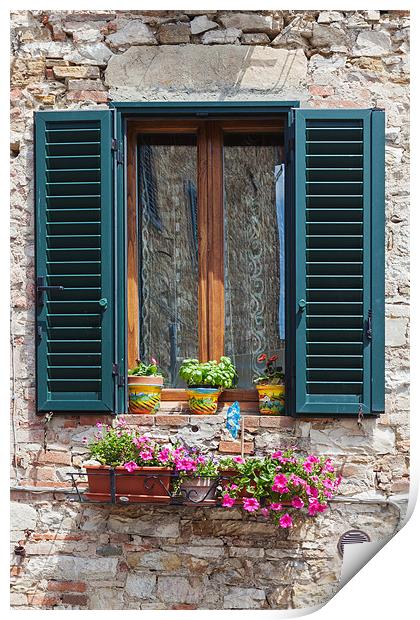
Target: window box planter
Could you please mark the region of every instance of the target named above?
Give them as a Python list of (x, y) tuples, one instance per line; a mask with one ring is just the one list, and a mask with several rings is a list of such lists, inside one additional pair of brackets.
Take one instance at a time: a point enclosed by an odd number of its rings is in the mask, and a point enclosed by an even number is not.
[(170, 490), (172, 469), (161, 467), (141, 467), (131, 473), (123, 467), (112, 468), (108, 466), (94, 465), (86, 465), (89, 490), (84, 495), (89, 499), (99, 501), (112, 501), (112, 485), (114, 480), (115, 488), (115, 499), (128, 498), (128, 502), (143, 503), (150, 503), (169, 504), (171, 499)]

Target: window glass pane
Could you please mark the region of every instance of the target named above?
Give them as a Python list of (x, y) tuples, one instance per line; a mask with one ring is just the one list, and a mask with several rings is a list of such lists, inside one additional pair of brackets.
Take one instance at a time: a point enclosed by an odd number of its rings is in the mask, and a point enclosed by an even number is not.
[(249, 388), (258, 370), (256, 359), (260, 353), (278, 354), (280, 364), (284, 367), (284, 169), (282, 157), (281, 136), (272, 134), (226, 134), (224, 138), (224, 209), (225, 243), (224, 257), (225, 263), (225, 351), (236, 363), (239, 376), (239, 387)]
[(140, 136), (138, 148), (139, 210), (138, 218), (139, 228), (139, 289), (141, 358), (148, 359), (153, 356), (157, 359), (164, 373), (167, 385), (177, 387), (182, 384), (177, 375), (180, 362), (186, 357), (196, 357), (198, 353), (198, 245), (197, 222), (197, 158), (196, 137), (192, 135), (145, 135)]

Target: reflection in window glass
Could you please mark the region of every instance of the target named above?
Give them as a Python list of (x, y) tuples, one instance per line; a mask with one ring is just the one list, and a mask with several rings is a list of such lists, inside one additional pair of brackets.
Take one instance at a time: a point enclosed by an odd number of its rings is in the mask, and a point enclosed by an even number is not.
[(257, 134), (227, 134), (224, 138), (224, 190), (225, 262), (225, 353), (232, 357), (238, 368), (239, 387), (250, 388), (258, 369), (256, 359), (261, 353), (278, 354), (280, 364), (284, 367), (284, 169), (279, 135)]
[(163, 371), (167, 385), (177, 387), (181, 385), (177, 375), (180, 363), (184, 358), (198, 356), (198, 245), (197, 222), (197, 158), (196, 139), (194, 135), (144, 135), (139, 139), (138, 150), (139, 207), (139, 284), (141, 358), (148, 359), (153, 356), (157, 359)]

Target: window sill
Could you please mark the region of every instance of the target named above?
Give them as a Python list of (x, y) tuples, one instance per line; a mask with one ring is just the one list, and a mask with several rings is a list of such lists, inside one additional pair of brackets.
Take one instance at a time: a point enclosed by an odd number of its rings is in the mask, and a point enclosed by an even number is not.
[[(219, 403), (232, 403), (236, 401), (243, 402), (258, 403), (258, 392), (254, 389), (229, 389), (223, 391), (219, 399)], [(186, 389), (170, 388), (163, 388), (161, 395), (161, 402), (187, 402), (188, 400)]]

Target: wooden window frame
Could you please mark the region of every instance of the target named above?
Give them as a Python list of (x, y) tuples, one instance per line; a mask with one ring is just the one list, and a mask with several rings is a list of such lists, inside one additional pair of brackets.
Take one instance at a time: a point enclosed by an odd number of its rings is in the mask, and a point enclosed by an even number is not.
[[(224, 305), (224, 214), (223, 177), (223, 134), (228, 133), (261, 133), (284, 132), (284, 116), (279, 115), (274, 117), (232, 119), (220, 117), (216, 119), (157, 118), (140, 120), (128, 120), (127, 125), (127, 341), (128, 367), (132, 366), (139, 355), (140, 342), (139, 327), (139, 287), (137, 166), (137, 147), (139, 134), (158, 133), (195, 134), (197, 138), (197, 173), (199, 273), (198, 296), (199, 331), (198, 335), (199, 355), (200, 360), (219, 359), (224, 353), (225, 310)], [(231, 402), (237, 400), (245, 402), (258, 402), (256, 389), (232, 389), (222, 392), (221, 402)], [(183, 388), (165, 388), (162, 392), (162, 401), (187, 401), (187, 395)]]

